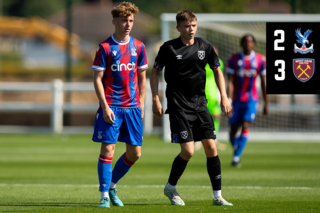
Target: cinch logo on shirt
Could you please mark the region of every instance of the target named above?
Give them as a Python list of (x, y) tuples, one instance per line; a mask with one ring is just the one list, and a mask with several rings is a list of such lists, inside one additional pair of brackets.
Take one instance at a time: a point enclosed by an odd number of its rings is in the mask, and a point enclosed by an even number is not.
[(134, 70), (135, 66), (135, 65), (134, 61), (133, 63), (123, 64), (125, 63), (120, 64), (122, 63), (118, 60), (116, 63), (118, 64), (112, 64), (111, 66), (111, 70), (114, 71), (129, 71)]
[(248, 69), (240, 69), (238, 72), (238, 76), (243, 77), (243, 76), (250, 77), (255, 76), (256, 74), (256, 70), (254, 69), (246, 70)]

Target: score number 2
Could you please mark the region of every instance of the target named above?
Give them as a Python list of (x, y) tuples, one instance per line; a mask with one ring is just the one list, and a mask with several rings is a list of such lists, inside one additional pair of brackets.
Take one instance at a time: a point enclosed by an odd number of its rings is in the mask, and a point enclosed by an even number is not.
[[(285, 61), (283, 60), (276, 60), (275, 62), (275, 66), (279, 66), (280, 65), (279, 69), (278, 67), (278, 72), (280, 72), (280, 74), (275, 74), (275, 80), (279, 81), (283, 81), (285, 78)], [(285, 34), (283, 30), (275, 30), (274, 32), (274, 36), (276, 36), (280, 35), (280, 37), (279, 39), (275, 39), (274, 44), (274, 50), (277, 51), (283, 51), (286, 49), (283, 47), (279, 47), (279, 43), (283, 43), (284, 41), (284, 36)]]

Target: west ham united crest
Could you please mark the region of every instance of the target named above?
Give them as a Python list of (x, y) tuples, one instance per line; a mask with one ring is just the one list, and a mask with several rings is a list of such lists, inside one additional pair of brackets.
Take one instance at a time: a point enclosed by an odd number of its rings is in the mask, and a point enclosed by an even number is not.
[(199, 51), (198, 52), (198, 56), (200, 60), (203, 60), (205, 57), (205, 51), (201, 50)]
[(180, 132), (180, 134), (181, 138), (186, 139), (188, 136), (188, 132), (187, 131), (184, 131)]
[(302, 58), (300, 59), (293, 59), (293, 72), (295, 76), (298, 80), (302, 82), (306, 82), (311, 79), (314, 74), (315, 65), (315, 61), (314, 59)]
[(309, 53), (313, 53), (314, 49), (313, 48), (313, 44), (310, 45), (310, 47), (308, 47), (305, 45), (310, 43), (309, 42), (308, 38), (310, 34), (311, 32), (312, 34), (312, 30), (308, 29), (303, 35), (301, 33), (301, 29), (297, 29), (295, 32), (298, 39), (296, 41), (301, 44), (302, 44), (302, 47), (300, 49), (295, 43), (294, 46), (294, 52), (297, 53), (305, 54)]

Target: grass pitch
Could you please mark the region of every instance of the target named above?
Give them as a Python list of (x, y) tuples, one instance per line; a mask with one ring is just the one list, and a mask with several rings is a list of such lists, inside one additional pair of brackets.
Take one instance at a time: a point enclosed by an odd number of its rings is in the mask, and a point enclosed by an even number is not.
[[(242, 168), (234, 168), (230, 166), (232, 154), (230, 146), (224, 151), (220, 150), (219, 154), (222, 165), (222, 194), (224, 198), (233, 203), (233, 207), (212, 206), (212, 191), (206, 169), (206, 158), (203, 150), (196, 151), (185, 172), (179, 181), (177, 189), (186, 203), (184, 207), (170, 205), (169, 201), (163, 194), (163, 188), (167, 181), (173, 159), (180, 151), (179, 145), (175, 144), (163, 143), (159, 137), (144, 137), (144, 144), (142, 148), (142, 157), (118, 184), (118, 194), (126, 207), (112, 207), (108, 209), (102, 209), (98, 208), (100, 196), (98, 189), (97, 164), (100, 144), (91, 142), (91, 135), (72, 136), (32, 135), (0, 135), (0, 212), (140, 212), (195, 212), (199, 213), (210, 212), (291, 212), (320, 212), (320, 143), (248, 143), (242, 161)], [(113, 164), (125, 151), (124, 143), (117, 143)]]

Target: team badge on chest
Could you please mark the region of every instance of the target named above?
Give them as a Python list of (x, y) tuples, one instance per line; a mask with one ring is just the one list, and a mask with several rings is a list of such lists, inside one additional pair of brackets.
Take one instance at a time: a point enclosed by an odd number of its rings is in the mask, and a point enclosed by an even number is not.
[(131, 55), (133, 56), (137, 56), (136, 49), (135, 48), (131, 48)]
[(198, 56), (200, 60), (203, 60), (205, 57), (205, 51), (201, 50), (198, 51)]

